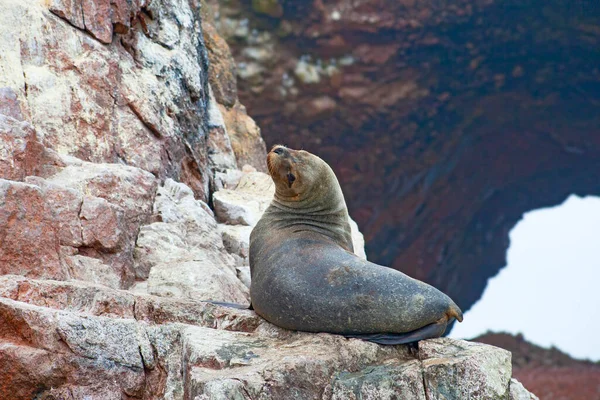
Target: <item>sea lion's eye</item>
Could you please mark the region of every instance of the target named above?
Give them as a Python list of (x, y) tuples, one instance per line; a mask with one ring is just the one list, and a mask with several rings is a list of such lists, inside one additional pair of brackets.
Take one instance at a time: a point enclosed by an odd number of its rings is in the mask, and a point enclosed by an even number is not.
[(283, 148), (280, 147), (275, 149), (274, 148), (273, 152), (279, 155), (282, 155), (284, 152)]
[(288, 185), (291, 189), (291, 187), (293, 183), (296, 179), (296, 177), (290, 171), (287, 175)]

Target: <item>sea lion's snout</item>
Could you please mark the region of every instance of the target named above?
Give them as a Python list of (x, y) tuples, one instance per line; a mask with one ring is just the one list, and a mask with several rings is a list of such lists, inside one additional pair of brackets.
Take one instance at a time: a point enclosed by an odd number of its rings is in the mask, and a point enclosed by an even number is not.
[[(294, 185), (297, 180), (298, 176), (296, 169), (297, 160), (294, 151), (286, 148), (285, 146), (279, 145), (275, 145), (267, 155), (267, 163), (270, 174), (276, 184), (289, 190), (292, 190), (293, 185), (295, 187), (298, 185)], [(282, 195), (297, 195), (296, 191), (293, 193), (289, 193), (281, 192)]]
[(267, 163), (269, 171), (272, 177), (275, 178), (276, 175), (279, 175), (280, 170), (284, 165), (284, 160), (290, 156), (290, 152), (285, 146), (279, 145), (275, 145), (267, 155)]

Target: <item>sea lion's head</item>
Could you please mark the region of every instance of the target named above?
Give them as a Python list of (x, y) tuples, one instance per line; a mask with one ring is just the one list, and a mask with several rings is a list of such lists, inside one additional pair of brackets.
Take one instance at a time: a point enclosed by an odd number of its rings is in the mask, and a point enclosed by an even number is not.
[(276, 196), (282, 200), (291, 201), (297, 201), (304, 200), (315, 194), (323, 195), (324, 185), (329, 182), (333, 173), (325, 162), (318, 157), (304, 150), (293, 150), (281, 145), (275, 145), (267, 155), (267, 163), (270, 174), (276, 186)]
[(272, 222), (290, 221), (294, 224), (302, 224), (305, 231), (308, 225), (298, 215), (310, 216), (310, 225), (316, 232), (329, 236), (345, 249), (353, 252), (352, 238), (347, 209), (342, 191), (334, 172), (326, 162), (317, 156), (303, 150), (295, 150), (276, 144), (267, 155), (267, 163), (270, 174), (275, 184), (275, 194), (272, 204), (262, 218), (271, 218)]

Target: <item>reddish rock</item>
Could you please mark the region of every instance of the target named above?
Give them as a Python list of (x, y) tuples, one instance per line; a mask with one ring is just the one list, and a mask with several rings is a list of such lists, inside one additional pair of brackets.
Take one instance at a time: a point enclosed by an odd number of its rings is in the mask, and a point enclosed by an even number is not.
[[(110, 285), (114, 286), (113, 276), (118, 276), (123, 287), (132, 286), (135, 278), (133, 252), (135, 241), (140, 225), (148, 220), (152, 214), (152, 205), (158, 181), (153, 175), (140, 169), (116, 164), (94, 164), (67, 157), (68, 166), (46, 180), (28, 177), (28, 181), (36, 182), (44, 188), (47, 201), (51, 206), (60, 226), (61, 245), (71, 247), (64, 255), (69, 256), (77, 254), (97, 260), (82, 264), (67, 258), (69, 266), (76, 273), (72, 276), (77, 279), (89, 279), (94, 282), (98, 282), (98, 275), (110, 277)], [(104, 265), (110, 266), (112, 273)]]
[(63, 385), (67, 379), (67, 375), (72, 368), (63, 355), (55, 352), (20, 344), (3, 341), (0, 344), (0, 397), (7, 399), (33, 399), (42, 391)]
[(582, 360), (575, 359), (555, 348), (547, 349), (527, 342), (522, 335), (499, 334), (489, 333), (478, 337), (472, 340), (508, 349), (512, 354), (513, 374), (529, 390), (543, 400), (586, 400), (598, 398), (600, 391), (600, 364)]
[[(2, 344), (0, 348), (0, 357), (4, 362), (0, 365), (16, 367), (0, 369), (3, 384), (0, 388), (0, 397), (9, 399), (29, 399), (39, 395), (43, 398), (53, 398), (47, 395), (53, 388), (70, 389), (72, 397), (81, 398), (94, 395), (103, 398), (113, 398), (122, 392), (131, 396), (142, 397), (145, 377), (142, 361), (146, 346), (150, 346), (147, 338), (138, 336), (134, 321), (120, 320), (109, 321), (101, 330), (97, 325), (103, 321), (24, 304), (5, 299), (0, 299), (0, 322), (2, 328)], [(24, 383), (27, 376), (30, 380)]]
[(13, 89), (9, 87), (0, 87), (0, 115), (7, 116), (15, 119), (19, 121), (23, 121), (23, 116), (19, 101), (17, 95)]
[(35, 130), (28, 122), (20, 121), (11, 117), (4, 115), (0, 112), (0, 178), (19, 181), (24, 180), (26, 176), (32, 175), (47, 176), (57, 172), (63, 164), (58, 157), (43, 146), (38, 139)]
[(37, 186), (0, 179), (0, 234), (0, 274), (12, 274), (50, 279), (66, 279), (66, 274), (62, 267), (59, 254), (60, 248), (58, 226), (44, 198), (42, 190)]
[[(205, 48), (202, 44), (199, 3), (190, 2), (171, 7), (171, 3), (117, 0), (86, 0), (82, 3), (69, 0), (53, 0), (46, 2), (10, 2), (0, 17), (0, 25), (14, 28), (2, 31), (0, 68), (3, 72), (0, 84), (2, 88), (2, 112), (25, 117), (35, 128), (44, 146), (63, 155), (68, 154), (86, 161), (125, 164), (141, 168), (161, 179), (169, 177), (179, 180), (183, 177), (197, 190), (197, 197), (208, 200), (210, 173), (207, 163), (208, 62)], [(82, 23), (87, 31), (81, 31)]]
[(229, 47), (225, 41), (217, 32), (213, 25), (207, 22), (203, 22), (203, 36), (208, 53), (208, 56), (211, 63), (209, 73), (209, 80), (217, 102), (227, 107), (233, 107), (237, 99), (236, 72), (235, 63), (231, 54)]
[(85, 25), (85, 29), (93, 35), (97, 39), (103, 43), (108, 44), (112, 42), (113, 28), (111, 14), (111, 0), (82, 0), (83, 18)]
[(253, 332), (263, 320), (250, 310), (233, 309), (191, 299), (172, 299), (148, 295), (142, 295), (123, 290), (117, 290), (98, 284), (74, 281), (64, 282), (30, 279), (18, 276), (5, 275), (0, 277), (0, 296), (9, 299), (28, 304), (87, 315), (133, 319), (155, 324), (182, 323), (221, 329), (245, 332)]
[(545, 400), (586, 400), (599, 398), (600, 392), (600, 366), (580, 366), (564, 367), (544, 366), (520, 368), (514, 368), (513, 373), (516, 378), (533, 393)]
[(142, 7), (146, 5), (146, 0), (83, 0), (79, 1), (71, 0), (52, 0), (49, 6), (50, 11), (62, 18), (78, 28), (87, 30), (91, 35), (100, 41), (107, 44), (111, 43), (113, 33), (125, 34), (129, 31), (132, 21), (135, 21)]
[(260, 129), (253, 119), (247, 115), (245, 107), (238, 102), (233, 107), (229, 109), (223, 106), (219, 106), (225, 122), (233, 150), (235, 153), (238, 165), (241, 167), (247, 164), (262, 172), (267, 172), (266, 161), (266, 146), (261, 136)]
[(51, 183), (44, 179), (37, 177), (27, 177), (26, 182), (37, 186), (41, 188), (54, 218), (58, 225), (60, 242), (61, 246), (79, 247), (83, 245), (82, 228), (80, 213), (83, 200), (82, 195), (79, 191)]
[(128, 33), (132, 23), (136, 21), (141, 11), (141, 6), (146, 4), (146, 0), (111, 0), (111, 5), (113, 29), (115, 33), (123, 34)]
[(143, 222), (152, 212), (152, 205), (158, 183), (155, 177), (149, 172), (133, 167), (116, 164), (93, 164), (70, 158), (68, 166), (48, 179), (50, 183), (74, 189), (89, 196), (101, 198), (112, 204), (122, 208), (128, 222), (137, 223)]
[(210, 173), (207, 165), (198, 163), (194, 158), (185, 156), (181, 161), (180, 168), (180, 181), (188, 186), (193, 190), (194, 194), (198, 199), (207, 200), (210, 196), (210, 178), (209, 180)]
[(84, 197), (80, 213), (82, 232), (83, 244), (87, 246), (109, 251), (118, 251), (124, 239), (124, 211), (119, 207), (114, 205), (103, 199), (94, 197)]
[(85, 29), (84, 18), (81, 0), (52, 0), (49, 7), (50, 11), (54, 13), (58, 16), (66, 20), (70, 23), (76, 27), (80, 29)]

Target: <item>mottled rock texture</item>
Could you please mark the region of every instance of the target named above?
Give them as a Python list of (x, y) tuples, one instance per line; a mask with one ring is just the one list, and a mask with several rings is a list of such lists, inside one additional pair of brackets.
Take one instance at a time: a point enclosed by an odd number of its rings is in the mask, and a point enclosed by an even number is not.
[[(0, 138), (6, 130), (19, 131), (21, 150), (13, 156), (27, 169), (27, 161), (40, 151), (37, 141), (62, 154), (69, 154), (85, 161), (121, 163), (140, 168), (162, 179), (169, 177), (183, 181), (193, 189), (197, 198), (208, 201), (210, 184), (214, 172), (223, 164), (209, 163), (209, 159), (229, 159), (229, 167), (237, 167), (231, 145), (224, 144), (212, 130), (215, 118), (222, 121), (224, 117), (209, 115), (212, 108), (220, 115), (220, 104), (225, 103), (223, 110), (228, 112), (229, 102), (219, 96), (214, 104), (209, 88), (209, 53), (204, 45), (199, 2), (95, 0), (82, 1), (56, 0), (43, 3), (8, 0), (3, 2), (0, 17), (1, 26), (12, 28), (1, 30), (0, 93), (3, 114), (19, 121), (25, 120), (36, 128), (37, 136), (33, 136), (27, 125), (3, 120), (0, 124)], [(240, 129), (241, 122), (231, 122), (231, 137), (246, 141), (250, 147), (264, 153), (264, 144), (258, 132)], [(236, 84), (229, 77), (211, 79), (216, 86)], [(222, 52), (229, 53), (226, 44), (220, 43)], [(243, 112), (240, 121), (252, 121)], [(227, 126), (222, 127), (228, 144)], [(255, 167), (263, 167), (263, 156)], [(5, 143), (0, 149), (18, 144)]]
[[(510, 353), (492, 346), (444, 339), (422, 342), (415, 352), (404, 346), (388, 347), (332, 335), (289, 332), (271, 325), (246, 308), (228, 308), (203, 301), (210, 299), (247, 305), (250, 280), (247, 264), (247, 235), (273, 194), (269, 178), (265, 173), (265, 146), (259, 130), (237, 98), (235, 65), (225, 41), (217, 35), (200, 3), (194, 0), (65, 0), (31, 1), (3, 0), (0, 7), (0, 399), (28, 400), (217, 399), (333, 399), (366, 397), (432, 399), (441, 398), (516, 399), (529, 394), (511, 378)], [(279, 8), (256, 3), (268, 15), (279, 15)], [(358, 252), (362, 235), (355, 229)]]
[(230, 44), (238, 67), (238, 95), (261, 127), (268, 145), (280, 143), (310, 151), (326, 159), (338, 174), (352, 214), (365, 234), (368, 252), (372, 261), (393, 267), (432, 284), (451, 296), (465, 312), (479, 298), (488, 279), (504, 266), (509, 231), (526, 210), (560, 204), (570, 193), (600, 195), (600, 187), (593, 171), (600, 169), (600, 68), (600, 13), (596, 1), (537, 0), (383, 1), (379, 0), (287, 1), (235, 1), (212, 2), (217, 27)]
[(510, 399), (510, 354), (504, 350), (465, 342), (442, 339), (422, 341), (417, 354), (412, 354), (403, 346), (380, 346), (365, 342), (345, 339), (327, 334), (311, 335), (303, 333), (283, 334), (279, 332), (273, 337), (256, 337), (251, 334), (211, 331), (200, 328), (189, 329), (184, 339), (185, 357), (192, 366), (186, 376), (192, 398), (208, 399), (257, 398), (316, 399), (389, 399), (400, 398), (408, 400), (445, 399)]
[[(3, 2), (0, 24), (13, 27), (2, 31), (0, 87), (7, 87), (14, 91), (22, 113), (35, 128), (46, 147), (92, 162), (122, 163), (143, 169), (159, 177), (185, 178), (200, 198), (207, 198), (210, 172), (191, 176), (184, 173), (192, 167), (206, 169), (207, 147), (208, 60), (205, 48), (198, 45), (202, 40), (198, 6), (191, 3), (175, 7), (170, 1), (146, 3), (102, 0), (81, 2), (57, 0), (45, 3), (10, 1)], [(145, 14), (148, 33), (132, 17)], [(126, 17), (118, 16), (123, 7), (134, 7), (124, 13)], [(125, 29), (112, 29), (119, 26), (129, 27)]]

